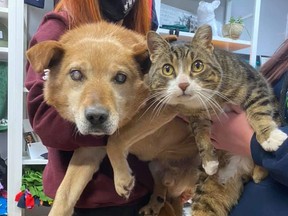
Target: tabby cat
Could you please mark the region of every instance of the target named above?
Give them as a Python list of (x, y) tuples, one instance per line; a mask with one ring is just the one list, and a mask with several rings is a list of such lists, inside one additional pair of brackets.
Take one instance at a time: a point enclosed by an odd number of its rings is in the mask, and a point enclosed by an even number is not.
[[(230, 154), (214, 149), (210, 139), (211, 115), (218, 115), (224, 112), (225, 105), (230, 104), (240, 105), (247, 115), (248, 121), (256, 133), (256, 138), (264, 149), (268, 151), (276, 151), (287, 137), (278, 127), (274, 102), (275, 100), (271, 89), (265, 79), (250, 65), (242, 61), (235, 55), (229, 52), (215, 48), (212, 43), (212, 34), (211, 27), (207, 25), (199, 27), (191, 43), (178, 43), (170, 44), (164, 40), (156, 32), (149, 32), (147, 36), (147, 42), (152, 64), (147, 79), (152, 93), (159, 103), (159, 107), (165, 104), (174, 105), (182, 115), (187, 116), (194, 134), (204, 169), (207, 174), (203, 172), (197, 189), (193, 201), (192, 211), (193, 215), (214, 215), (227, 215), (229, 210), (237, 201), (243, 187), (242, 177), (252, 176), (253, 165), (252, 159)], [(265, 176), (262, 168), (256, 167), (261, 172), (253, 177), (256, 182)], [(212, 202), (210, 197), (216, 198)]]

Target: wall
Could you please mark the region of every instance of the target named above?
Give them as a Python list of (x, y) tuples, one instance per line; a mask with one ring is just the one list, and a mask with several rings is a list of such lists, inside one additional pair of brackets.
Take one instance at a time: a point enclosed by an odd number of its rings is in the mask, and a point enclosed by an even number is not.
[(28, 32), (27, 36), (28, 42), (36, 31), (42, 19), (45, 14), (53, 9), (54, 3), (52, 0), (46, 0), (45, 3), (44, 9), (39, 8), (28, 5), (27, 8), (27, 14), (28, 28)]
[(267, 0), (262, 0), (261, 12), (260, 17), (259, 37), (258, 46), (258, 53), (264, 55), (272, 55), (274, 52), (281, 44), (285, 39), (286, 28), (288, 9), (288, 0), (279, 0), (275, 1)]
[[(261, 3), (260, 19), (259, 28), (258, 46), (257, 53), (259, 55), (264, 55), (271, 56), (274, 52), (281, 44), (285, 39), (286, 28), (288, 9), (288, 0), (279, 0), (275, 1), (267, 0), (262, 0)], [(252, 12), (251, 9), (251, 3), (253, 7), (254, 1), (248, 0), (232, 0), (232, 14), (236, 16), (245, 16)], [(252, 32), (253, 21), (253, 17), (249, 17), (244, 21), (246, 28), (249, 32)], [(243, 34), (243, 39), (249, 40), (249, 36), (245, 31)], [(249, 49), (244, 52), (249, 53)]]
[[(288, 0), (279, 0), (275, 1), (267, 0), (262, 0), (261, 7), (259, 29), (258, 46), (257, 55), (265, 55), (269, 56), (272, 55), (285, 39), (287, 21), (288, 7)], [(240, 39), (246, 40), (250, 40), (252, 32), (253, 26), (253, 22), (254, 0), (225, 0), (221, 0), (221, 4), (215, 11), (217, 21), (224, 22), (225, 16), (226, 1), (232, 1), (232, 9), (231, 14), (236, 17), (240, 16), (245, 17), (244, 22), (246, 28), (242, 34)], [(162, 2), (166, 3), (172, 6), (187, 10), (195, 14), (197, 10), (198, 4), (201, 0), (181, 0), (177, 1), (171, 0), (162, 0)], [(239, 52), (242, 53), (249, 54), (250, 49), (244, 49)], [(212, 2), (214, 0), (204, 0), (208, 2)]]

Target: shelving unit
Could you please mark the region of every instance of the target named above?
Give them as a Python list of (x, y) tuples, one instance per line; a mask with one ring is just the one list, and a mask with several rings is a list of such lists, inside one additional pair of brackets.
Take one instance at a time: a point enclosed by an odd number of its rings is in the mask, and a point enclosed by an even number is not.
[[(246, 48), (251, 46), (251, 42), (250, 41), (240, 40), (235, 40), (227, 38), (220, 37), (216, 36), (216, 38), (214, 35), (213, 40), (213, 44), (218, 47), (231, 51), (235, 51), (237, 50)], [(185, 32), (181, 32), (178, 39), (186, 41), (191, 41), (191, 37), (192, 39), (194, 37), (194, 33)], [(161, 28), (157, 31), (162, 35), (168, 35), (169, 33), (169, 31), (170, 30)]]
[[(43, 165), (47, 164), (48, 160), (41, 157), (41, 154), (46, 153), (47, 151), (46, 147), (44, 147), (39, 137), (35, 134), (33, 134), (33, 136), (35, 140), (36, 141), (29, 146), (31, 147), (28, 146), (23, 149), (22, 164), (25, 165)], [(23, 133), (25, 132), (29, 132), (33, 133), (33, 130), (28, 119), (24, 119), (23, 122)], [(23, 145), (28, 145), (24, 142), (23, 140)], [(24, 94), (28, 93), (26, 92), (28, 91), (24, 91)]]
[[(8, 48), (6, 47), (0, 47), (0, 60), (7, 60), (8, 58)], [(6, 8), (0, 7), (0, 19), (5, 20), (3, 21), (8, 21), (8, 8)]]
[(19, 208), (14, 200), (16, 194), (18, 193), (21, 186), (22, 174), (22, 145), (23, 139), (22, 135), (23, 113), (23, 94), (24, 48), (24, 16), (24, 1), (9, 1), (8, 10), (9, 10), (8, 17), (8, 45), (9, 49), (8, 56), (8, 135), (7, 139), (8, 143), (8, 192), (7, 196), (8, 200), (8, 216), (21, 216), (23, 211), (23, 210)]
[[(250, 61), (249, 61), (252, 66), (256, 66), (257, 45), (258, 41), (258, 33), (260, 14), (261, 0), (254, 0), (254, 10), (253, 17), (254, 15), (253, 26), (253, 31), (251, 41), (241, 40), (235, 40), (227, 38), (219, 37), (213, 37), (213, 42), (215, 46), (230, 51), (235, 51), (250, 47)], [(231, 16), (231, 11), (232, 5), (233, 0), (226, 0), (225, 21), (226, 22), (227, 22), (227, 18)], [(194, 35), (193, 33), (184, 32), (180, 32), (179, 36), (180, 40), (190, 41), (191, 39)], [(161, 3), (165, 1), (163, 0), (155, 0), (156, 6), (156, 13), (160, 15)], [(165, 35), (169, 34), (169, 30), (161, 28), (161, 25), (158, 31), (159, 33)], [(181, 0), (178, 1), (179, 9), (181, 5)], [(200, 0), (193, 0), (196, 1), (200, 2)]]

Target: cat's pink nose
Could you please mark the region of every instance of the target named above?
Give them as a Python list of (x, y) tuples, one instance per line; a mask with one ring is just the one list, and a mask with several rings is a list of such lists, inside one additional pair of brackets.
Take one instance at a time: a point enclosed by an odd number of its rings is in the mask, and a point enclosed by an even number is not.
[(184, 92), (190, 84), (187, 82), (183, 82), (185, 83), (179, 83), (178, 85), (180, 89)]

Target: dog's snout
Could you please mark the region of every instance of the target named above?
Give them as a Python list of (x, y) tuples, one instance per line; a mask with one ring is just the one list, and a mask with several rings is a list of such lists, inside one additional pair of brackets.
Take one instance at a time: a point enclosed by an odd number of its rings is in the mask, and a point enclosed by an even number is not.
[(85, 116), (88, 121), (94, 126), (101, 125), (105, 122), (106, 122), (109, 116), (109, 114), (108, 110), (102, 107), (92, 107), (94, 108), (89, 108), (85, 109)]

